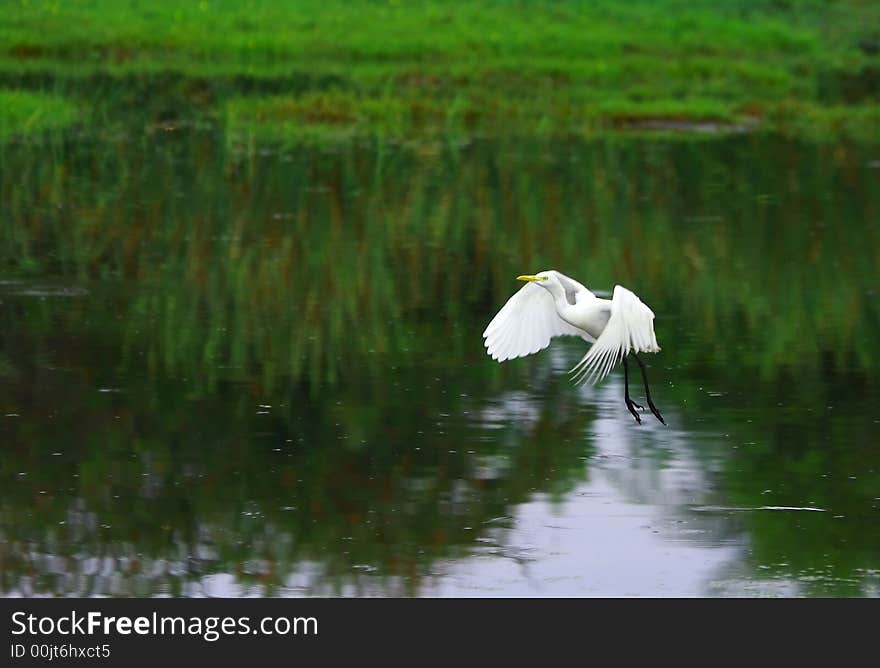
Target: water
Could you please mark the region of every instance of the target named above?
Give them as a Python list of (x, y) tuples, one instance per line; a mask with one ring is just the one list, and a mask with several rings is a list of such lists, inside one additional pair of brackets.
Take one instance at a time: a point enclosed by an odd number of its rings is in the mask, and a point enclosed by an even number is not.
[[(880, 592), (880, 455), (875, 436), (878, 426), (880, 153), (867, 147), (801, 144), (752, 135), (692, 142), (609, 140), (591, 142), (479, 141), (396, 145), (367, 143), (339, 148), (239, 147), (211, 125), (96, 133), (38, 144), (11, 144), (0, 150), (0, 320), (0, 587), (6, 595), (175, 596), (423, 595), (428, 596), (877, 596)], [(484, 354), (479, 333), (517, 284), (515, 275), (556, 267), (601, 292), (626, 284), (654, 308), (661, 354), (647, 358), (654, 399), (670, 426), (646, 418), (637, 427), (623, 405), (622, 375), (616, 371), (598, 387), (572, 387), (565, 372), (583, 355), (584, 344), (560, 339), (540, 355), (499, 365)]]

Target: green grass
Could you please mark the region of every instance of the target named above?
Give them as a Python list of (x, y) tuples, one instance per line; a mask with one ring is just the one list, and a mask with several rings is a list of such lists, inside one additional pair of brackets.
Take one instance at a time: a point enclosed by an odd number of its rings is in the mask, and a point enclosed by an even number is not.
[[(408, 136), (452, 131), (581, 134), (638, 127), (638, 119), (710, 120), (735, 126), (760, 122), (769, 129), (785, 128), (821, 137), (871, 138), (864, 109), (880, 99), (880, 3), (857, 0), (728, 0), (655, 0), (572, 2), (482, 0), (470, 3), (315, 0), (179, 3), (168, 0), (140, 3), (118, 0), (84, 0), (68, 3), (20, 0), (0, 23), (0, 84), (48, 86), (87, 98), (97, 79), (121, 89), (144, 77), (169, 77), (195, 83), (200, 95), (178, 100), (179, 113), (206, 107), (227, 114), (234, 134), (259, 138), (377, 134)], [(102, 96), (99, 105), (130, 99), (121, 93)], [(825, 107), (845, 121), (826, 123)]]
[(772, 110), (776, 117), (769, 118), (767, 122), (773, 126), (777, 132), (788, 136), (820, 140), (830, 137), (844, 138), (863, 143), (877, 143), (880, 139), (880, 105), (859, 105), (822, 107), (799, 103), (791, 103)]
[(64, 127), (72, 123), (77, 118), (76, 109), (72, 103), (58, 96), (18, 90), (0, 90), (0, 142), (15, 136), (26, 136)]

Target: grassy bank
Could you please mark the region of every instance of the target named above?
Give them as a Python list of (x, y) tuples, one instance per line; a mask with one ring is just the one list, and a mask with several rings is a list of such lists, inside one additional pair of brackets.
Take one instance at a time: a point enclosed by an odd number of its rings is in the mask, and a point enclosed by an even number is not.
[(32, 135), (63, 127), (73, 122), (76, 117), (76, 109), (70, 102), (57, 96), (18, 90), (0, 90), (0, 142), (21, 135)]
[[(0, 25), (0, 82), (21, 87), (48, 87), (86, 98), (97, 83), (120, 92), (140, 81), (184, 81), (175, 103), (181, 116), (196, 108), (228, 113), (233, 132), (267, 137), (336, 136), (375, 133), (409, 136), (453, 131), (577, 134), (625, 130), (738, 130), (759, 126), (797, 134), (864, 139), (876, 138), (880, 117), (875, 108), (880, 87), (880, 4), (860, 1), (779, 0), (684, 1), (505, 2), (486, 0), (461, 5), (434, 1), (406, 2), (275, 1), (179, 3), (163, 0), (148, 3), (102, 0), (64, 4), (21, 0)], [(123, 92), (102, 96), (99, 105), (131, 101)]]

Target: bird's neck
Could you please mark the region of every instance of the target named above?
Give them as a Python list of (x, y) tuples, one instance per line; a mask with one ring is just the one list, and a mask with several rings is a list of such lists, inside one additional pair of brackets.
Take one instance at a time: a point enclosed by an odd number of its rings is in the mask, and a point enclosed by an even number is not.
[(591, 292), (581, 289), (567, 293), (559, 286), (554, 286), (549, 291), (554, 300), (557, 312), (561, 315), (564, 312), (577, 306), (581, 306), (597, 299)]

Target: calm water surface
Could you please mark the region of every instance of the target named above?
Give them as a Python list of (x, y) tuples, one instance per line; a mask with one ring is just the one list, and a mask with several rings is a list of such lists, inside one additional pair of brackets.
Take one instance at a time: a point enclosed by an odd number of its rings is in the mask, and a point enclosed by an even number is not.
[[(391, 595), (462, 596), (877, 596), (880, 592), (880, 396), (877, 379), (880, 368), (880, 151), (855, 146), (819, 146), (754, 136), (694, 142), (619, 140), (588, 142), (490, 141), (350, 146), (336, 150), (238, 146), (215, 127), (151, 128), (0, 147), (0, 587), (6, 595), (214, 596)], [(601, 293), (622, 282), (654, 308), (661, 353), (648, 359), (653, 395), (669, 425), (633, 423), (623, 403), (623, 377), (617, 371), (597, 387), (572, 387), (566, 372), (583, 355), (583, 343), (559, 340), (540, 355), (499, 365), (485, 355), (479, 334), (517, 284), (515, 275), (559, 268)]]

